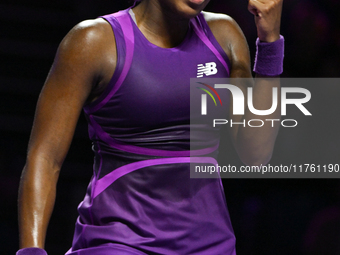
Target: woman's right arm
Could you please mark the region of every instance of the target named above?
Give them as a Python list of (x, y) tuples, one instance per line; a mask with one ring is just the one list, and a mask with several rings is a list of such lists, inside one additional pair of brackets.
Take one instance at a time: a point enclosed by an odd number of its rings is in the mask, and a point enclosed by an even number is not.
[(45, 237), (48, 224), (54, 206), (56, 191), (56, 186), (61, 166), (70, 146), (78, 119), (83, 106), (86, 102), (94, 100), (105, 87), (114, 72), (116, 60), (116, 50), (114, 36), (110, 25), (102, 19), (97, 19), (82, 22), (73, 28), (62, 41), (59, 47), (52, 67), (39, 97), (34, 122), (28, 147), (27, 160), (21, 178), (19, 192), (19, 220), (20, 248), (33, 247), (44, 248)]

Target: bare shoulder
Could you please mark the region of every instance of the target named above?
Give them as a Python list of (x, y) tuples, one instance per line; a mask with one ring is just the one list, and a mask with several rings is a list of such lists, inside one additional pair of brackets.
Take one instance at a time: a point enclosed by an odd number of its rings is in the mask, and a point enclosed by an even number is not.
[(203, 11), (202, 14), (203, 14), (205, 19), (209, 25), (218, 26), (235, 26), (236, 22), (228, 15), (220, 13), (216, 13)]
[(58, 50), (55, 60), (54, 65), (59, 70), (63, 77), (73, 76), (82, 77), (84, 79), (82, 83), (92, 88), (88, 100), (91, 101), (99, 95), (100, 95), (107, 85), (111, 78), (115, 69), (117, 56), (115, 38), (111, 25), (105, 20), (101, 18), (83, 21), (73, 27), (70, 31), (64, 38), (60, 44)]
[(208, 25), (216, 39), (228, 56), (231, 61), (232, 65), (232, 71), (231, 75), (234, 77), (251, 77), (250, 64), (249, 48), (245, 37), (241, 29), (235, 20), (229, 16), (225, 14), (214, 13), (208, 12), (203, 12), (204, 17)]
[(84, 33), (90, 35), (93, 33), (93, 34), (98, 35), (109, 32), (113, 32), (112, 31), (110, 24), (107, 21), (102, 18), (96, 18), (98, 19), (93, 19), (85, 20), (79, 23), (75, 26), (74, 26), (70, 32), (73, 33)]
[(111, 36), (111, 43), (114, 42), (114, 35), (112, 30), (110, 24), (101, 18), (96, 18), (98, 19), (88, 20), (82, 21), (72, 28), (62, 41), (60, 45), (62, 49), (76, 50), (84, 52), (89, 50), (91, 51), (102, 48), (103, 44), (108, 42)]
[(244, 40), (245, 38), (241, 29), (237, 23), (233, 18), (228, 15), (219, 13), (206, 12), (202, 12), (207, 23), (209, 27), (219, 43), (220, 43), (222, 47), (223, 49), (227, 43), (228, 47), (232, 46), (231, 45), (239, 40)]

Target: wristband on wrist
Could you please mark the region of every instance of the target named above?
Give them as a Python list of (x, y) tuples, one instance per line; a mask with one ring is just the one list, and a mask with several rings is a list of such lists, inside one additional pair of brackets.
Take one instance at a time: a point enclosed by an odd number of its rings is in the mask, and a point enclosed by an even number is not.
[(258, 74), (268, 76), (275, 76), (280, 75), (283, 71), (284, 46), (284, 37), (280, 34), (280, 39), (274, 42), (269, 43), (265, 42), (260, 42), (259, 38), (257, 38), (256, 43), (256, 51), (255, 62), (253, 71)]
[(16, 255), (47, 255), (47, 253), (44, 249), (33, 247), (29, 247), (31, 248), (24, 248), (17, 251)]

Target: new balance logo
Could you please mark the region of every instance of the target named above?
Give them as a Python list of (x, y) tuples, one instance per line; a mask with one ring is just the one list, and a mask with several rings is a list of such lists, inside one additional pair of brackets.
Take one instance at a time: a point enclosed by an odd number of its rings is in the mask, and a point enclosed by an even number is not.
[(203, 77), (203, 73), (204, 74), (207, 76), (213, 75), (217, 73), (218, 71), (216, 67), (216, 63), (214, 62), (210, 62), (208, 63), (202, 64), (198, 64), (197, 67), (198, 67), (197, 74), (197, 78)]

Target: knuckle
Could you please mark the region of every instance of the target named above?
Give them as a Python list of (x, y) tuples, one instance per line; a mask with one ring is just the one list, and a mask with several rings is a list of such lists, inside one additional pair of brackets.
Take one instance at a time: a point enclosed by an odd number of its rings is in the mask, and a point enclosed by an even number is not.
[(263, 10), (264, 13), (269, 13), (271, 9), (271, 7), (267, 5), (267, 6), (264, 7)]
[(265, 13), (269, 13), (270, 12), (274, 9), (276, 8), (277, 4), (275, 1), (272, 1), (270, 2), (265, 6), (263, 10)]
[(276, 6), (280, 6), (281, 5), (283, 1), (281, 0), (275, 0), (274, 2), (273, 0), (273, 5)]

